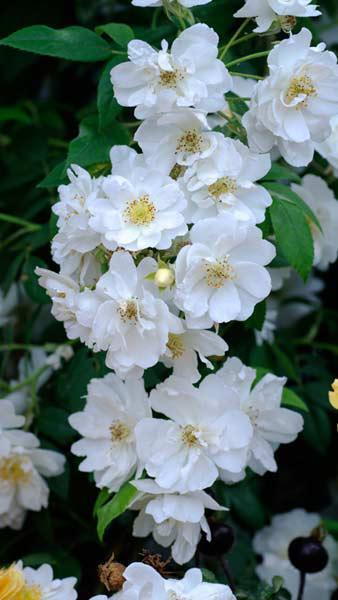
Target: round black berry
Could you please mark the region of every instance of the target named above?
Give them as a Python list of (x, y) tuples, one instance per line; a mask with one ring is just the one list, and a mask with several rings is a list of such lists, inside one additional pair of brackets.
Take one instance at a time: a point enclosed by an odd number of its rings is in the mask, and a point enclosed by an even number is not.
[(328, 562), (328, 553), (320, 541), (313, 537), (297, 537), (290, 544), (288, 550), (289, 559), (291, 563), (295, 568), (304, 573), (314, 573), (322, 571), (326, 566)]
[(214, 522), (209, 522), (212, 538), (210, 542), (207, 541), (205, 535), (201, 538), (199, 546), (201, 552), (207, 555), (213, 556), (225, 554), (229, 552), (233, 545), (234, 541), (234, 533), (232, 528), (228, 525)]

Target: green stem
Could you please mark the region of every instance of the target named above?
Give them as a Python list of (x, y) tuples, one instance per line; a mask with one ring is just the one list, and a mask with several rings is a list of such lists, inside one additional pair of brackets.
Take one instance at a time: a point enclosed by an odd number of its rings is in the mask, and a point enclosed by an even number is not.
[(254, 38), (258, 36), (258, 34), (256, 33), (249, 33), (245, 34), (241, 37), (237, 39), (232, 43), (231, 47), (235, 46), (242, 43)]
[(237, 39), (240, 34), (244, 29), (249, 22), (251, 20), (248, 18), (244, 20), (240, 26), (236, 31), (227, 44), (220, 49), (220, 57), (219, 55), (220, 60), (223, 60), (227, 52), (231, 47)]
[(111, 50), (111, 53), (115, 55), (122, 55), (126, 56), (128, 54), (126, 53), (128, 52), (124, 51)]
[(15, 216), (3, 213), (0, 213), (0, 221), (2, 221), (22, 226), (31, 231), (35, 231), (40, 230), (42, 226), (38, 224), (32, 223), (23, 219), (16, 217)]
[(156, 8), (155, 7), (154, 13), (152, 18), (151, 29), (155, 29), (157, 26), (157, 22), (160, 14), (162, 10), (162, 8), (160, 7)]
[(21, 389), (31, 384), (34, 384), (35, 382), (40, 376), (48, 367), (48, 365), (44, 365), (38, 369), (31, 375), (21, 382), (14, 386), (9, 389), (9, 393), (12, 393)]
[(263, 76), (259, 76), (259, 75), (245, 73), (229, 71), (230, 75), (233, 76), (237, 76), (247, 78), (251, 78), (257, 80), (263, 80), (264, 78)]
[(244, 62), (251, 60), (268, 56), (270, 54), (270, 50), (266, 50), (268, 51), (263, 51), (255, 53), (239, 58), (236, 59), (224, 65), (228, 68), (231, 66), (243, 63)]

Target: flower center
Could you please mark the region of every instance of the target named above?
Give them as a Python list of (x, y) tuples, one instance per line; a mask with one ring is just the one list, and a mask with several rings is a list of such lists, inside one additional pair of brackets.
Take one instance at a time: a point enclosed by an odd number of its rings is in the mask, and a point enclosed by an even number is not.
[[(286, 93), (286, 102), (290, 103), (294, 99), (301, 95), (305, 95), (307, 99), (308, 97), (315, 96), (317, 92), (312, 80), (310, 76), (305, 74), (292, 78)], [(308, 102), (304, 99), (299, 106), (306, 107)]]
[(131, 321), (137, 322), (138, 318), (138, 305), (136, 300), (132, 299), (125, 301), (121, 303), (118, 309), (118, 311), (122, 320), (122, 321), (126, 322)]
[(169, 333), (168, 341), (167, 343), (167, 347), (171, 354), (171, 359), (176, 359), (181, 358), (185, 351), (185, 347), (181, 336), (182, 335)]
[(120, 442), (124, 440), (129, 437), (130, 433), (130, 428), (123, 422), (118, 420), (118, 421), (113, 422), (111, 426), (110, 425), (111, 438), (113, 442)]
[(24, 577), (21, 571), (17, 569), (15, 565), (13, 565), (7, 569), (0, 569), (0, 599), (6, 599), (17, 598), (18, 594), (22, 589), (24, 585)]
[(220, 288), (224, 285), (225, 281), (234, 279), (234, 270), (229, 262), (227, 256), (212, 263), (205, 262), (204, 266), (206, 274), (206, 281), (208, 286), (214, 288)]
[(201, 152), (203, 145), (203, 136), (199, 133), (197, 129), (192, 129), (185, 131), (183, 135), (179, 138), (176, 149), (176, 153), (180, 152), (184, 152), (191, 153)]
[(245, 411), (251, 422), (253, 426), (256, 426), (257, 425), (257, 421), (259, 417), (260, 411), (256, 408), (252, 406), (249, 406)]
[(236, 180), (230, 177), (225, 176), (219, 179), (212, 184), (208, 186), (208, 190), (209, 194), (213, 196), (218, 201), (222, 195), (233, 194), (236, 192), (237, 188)]
[(175, 69), (171, 71), (165, 70), (161, 70), (159, 80), (159, 85), (166, 88), (172, 88), (170, 89), (176, 88), (177, 85), (179, 81), (183, 80), (184, 76), (182, 71), (178, 69)]
[(39, 585), (33, 585), (31, 586), (24, 586), (18, 597), (18, 600), (42, 600), (42, 591)]
[(15, 455), (8, 458), (3, 458), (0, 462), (0, 479), (1, 479), (10, 483), (13, 485), (18, 484), (28, 483), (31, 478), (31, 474), (26, 468), (29, 464), (28, 459), (23, 456)]
[(155, 217), (156, 211), (155, 205), (151, 202), (148, 195), (142, 195), (140, 198), (133, 200), (127, 204), (127, 206), (123, 213), (124, 215), (125, 221), (129, 222), (135, 225), (147, 225), (154, 221)]
[(183, 427), (181, 435), (183, 443), (189, 447), (199, 446), (200, 442), (198, 436), (198, 428), (192, 425), (187, 425)]

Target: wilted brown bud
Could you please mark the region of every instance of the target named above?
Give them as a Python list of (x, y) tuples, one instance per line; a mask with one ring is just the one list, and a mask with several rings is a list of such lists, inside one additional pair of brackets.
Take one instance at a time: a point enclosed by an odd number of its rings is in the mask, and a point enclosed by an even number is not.
[(320, 524), (312, 530), (310, 534), (310, 536), (314, 538), (319, 542), (323, 542), (327, 534), (327, 532), (323, 524)]
[(282, 29), (284, 33), (288, 33), (292, 31), (295, 26), (297, 22), (297, 21), (296, 17), (292, 16), (282, 16), (279, 18), (281, 29)]
[(123, 574), (126, 568), (123, 564), (114, 561), (114, 553), (107, 562), (103, 564), (98, 566), (98, 572), (100, 580), (108, 591), (115, 592), (119, 591), (122, 587), (125, 580)]

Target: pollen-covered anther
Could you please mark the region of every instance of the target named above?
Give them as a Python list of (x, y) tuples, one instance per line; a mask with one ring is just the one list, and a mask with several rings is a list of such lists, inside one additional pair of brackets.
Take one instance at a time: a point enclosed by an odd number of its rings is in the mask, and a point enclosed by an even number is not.
[[(287, 103), (291, 103), (294, 99), (301, 95), (305, 95), (307, 98), (315, 96), (317, 93), (316, 87), (315, 87), (312, 79), (307, 73), (302, 75), (296, 76), (291, 79), (289, 86), (287, 90), (285, 98)], [(308, 102), (304, 99), (300, 104), (302, 107), (306, 107)]]
[(218, 201), (222, 195), (233, 194), (237, 191), (237, 184), (235, 179), (227, 176), (224, 176), (216, 181), (212, 184), (208, 186), (208, 193), (212, 196)]
[(197, 446), (201, 445), (200, 444), (198, 434), (198, 428), (192, 425), (187, 425), (183, 427), (181, 436), (184, 444), (190, 447)]
[(197, 130), (193, 128), (185, 131), (183, 135), (179, 138), (176, 149), (176, 153), (180, 152), (195, 153), (200, 152), (203, 147), (203, 137)]
[(18, 599), (23, 600), (42, 600), (43, 597), (41, 587), (37, 585), (33, 585), (31, 586), (24, 586), (18, 597)]
[(132, 299), (128, 300), (121, 303), (118, 309), (119, 314), (123, 322), (133, 321), (136, 322), (138, 319), (138, 306), (136, 300)]
[(171, 358), (173, 359), (177, 359), (181, 358), (185, 351), (185, 347), (183, 341), (182, 336), (178, 334), (169, 333), (167, 345), (167, 347), (171, 354)]
[(10, 457), (1, 459), (0, 462), (0, 480), (6, 481), (12, 484), (17, 484), (28, 483), (31, 478), (31, 472), (27, 468), (27, 459), (23, 456), (15, 455)]
[(123, 213), (125, 221), (135, 225), (147, 225), (154, 221), (156, 213), (156, 209), (155, 205), (151, 201), (148, 195), (143, 195), (138, 198), (129, 202), (126, 208)]
[(160, 86), (168, 88), (176, 88), (178, 83), (182, 80), (184, 76), (182, 71), (178, 69), (175, 69), (170, 71), (168, 70), (161, 70), (159, 78), (159, 82)]
[(118, 420), (118, 421), (113, 422), (111, 426), (110, 427), (111, 437), (112, 441), (117, 442), (115, 441), (119, 442), (124, 440), (129, 437), (130, 433), (130, 428), (123, 422)]
[(234, 270), (232, 266), (229, 262), (227, 256), (212, 263), (206, 262), (204, 266), (206, 275), (206, 281), (208, 286), (214, 288), (221, 288), (227, 280), (233, 280), (235, 275)]

